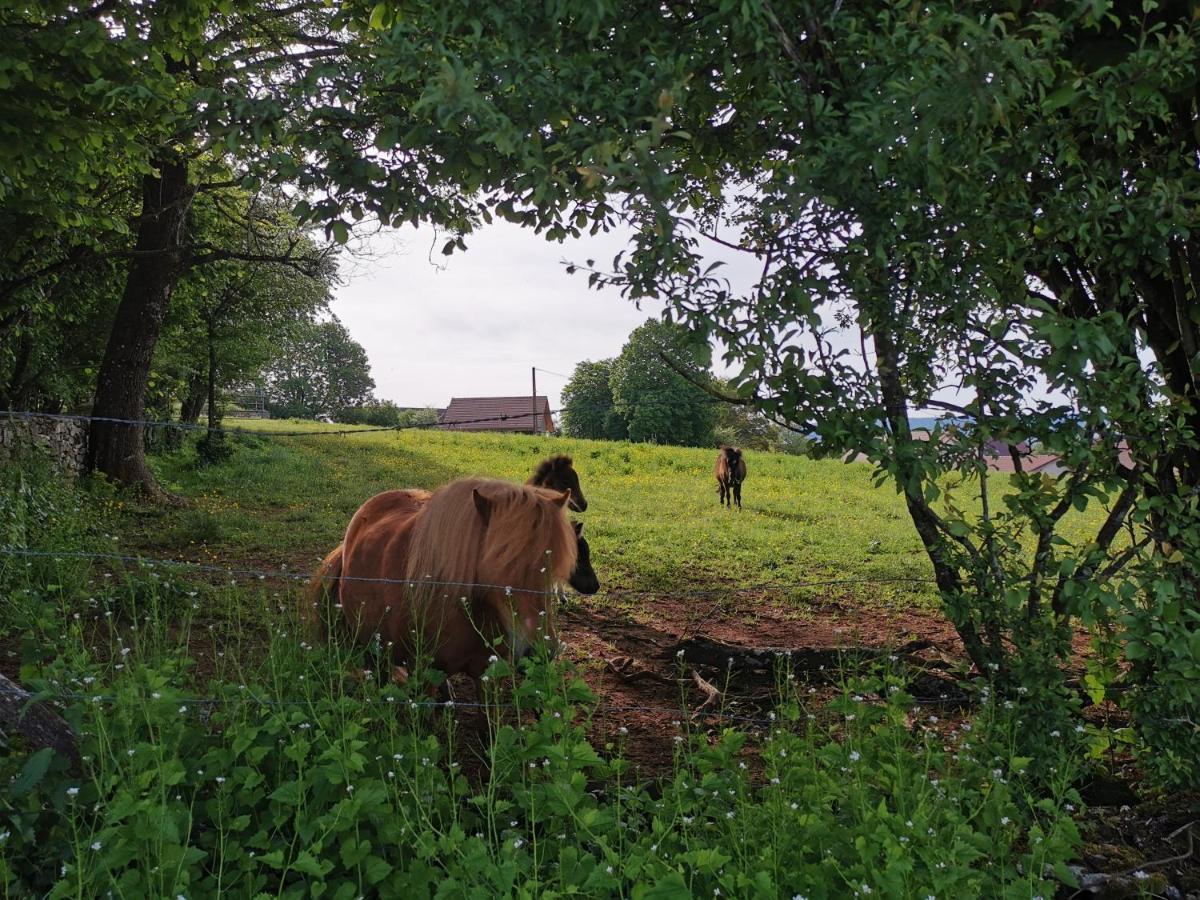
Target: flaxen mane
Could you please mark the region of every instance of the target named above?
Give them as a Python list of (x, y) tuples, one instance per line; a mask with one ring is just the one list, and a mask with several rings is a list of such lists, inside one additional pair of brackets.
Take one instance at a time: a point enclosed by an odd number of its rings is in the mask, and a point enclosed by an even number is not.
[[(434, 492), (414, 525), (406, 578), (416, 581), (427, 580), (467, 584), (495, 584), (496, 580), (515, 589), (545, 590), (551, 585), (567, 581), (576, 563), (576, 537), (568, 519), (553, 509), (554, 491), (486, 479), (461, 479)], [(531, 545), (550, 552), (531, 555)], [(477, 497), (485, 498), (486, 511), (481, 509)]]

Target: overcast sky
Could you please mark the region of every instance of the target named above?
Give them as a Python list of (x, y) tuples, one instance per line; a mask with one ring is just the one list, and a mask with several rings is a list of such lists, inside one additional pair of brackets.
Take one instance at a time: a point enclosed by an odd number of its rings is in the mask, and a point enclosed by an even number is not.
[[(630, 332), (649, 317), (661, 314), (662, 303), (643, 302), (641, 311), (614, 290), (588, 290), (586, 274), (567, 275), (563, 260), (582, 264), (591, 257), (604, 269), (627, 243), (625, 231), (556, 244), (515, 225), (498, 222), (466, 238), (468, 250), (444, 257), (440, 251), (448, 236), (431, 228), (390, 230), (364, 240), (365, 255), (345, 258), (341, 270), (345, 282), (336, 288), (332, 310), (367, 351), (378, 397), (406, 406), (444, 407), (452, 397), (529, 395), (531, 366), (539, 367), (537, 393), (548, 396), (552, 409), (559, 409), (561, 389), (578, 362), (617, 356)], [(724, 252), (708, 254), (727, 263), (721, 274), (735, 283), (752, 284), (759, 272), (751, 256)], [(857, 340), (850, 335), (836, 339), (857, 354)], [(953, 389), (939, 392), (940, 399), (964, 402)]]
[[(440, 249), (447, 238), (428, 228), (389, 231), (368, 239), (369, 259), (346, 259), (342, 270), (347, 282), (336, 289), (332, 310), (368, 352), (378, 397), (406, 406), (445, 406), (452, 396), (528, 395), (531, 365), (569, 376), (577, 362), (617, 356), (631, 329), (661, 311), (661, 304), (643, 304), (641, 311), (613, 290), (588, 290), (586, 275), (567, 275), (562, 259), (583, 263), (588, 257), (607, 264), (624, 245), (623, 237), (608, 235), (556, 245), (516, 226), (498, 222), (467, 238), (468, 251), (442, 257)], [(538, 390), (557, 409), (564, 378), (538, 372)]]

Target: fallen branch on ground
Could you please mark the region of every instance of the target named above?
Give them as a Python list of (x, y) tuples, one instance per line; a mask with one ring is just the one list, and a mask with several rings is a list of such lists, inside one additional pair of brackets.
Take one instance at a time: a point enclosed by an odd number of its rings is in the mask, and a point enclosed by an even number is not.
[(24, 688), (0, 674), (0, 734), (16, 733), (22, 735), (33, 749), (49, 748), (69, 758), (74, 766), (80, 761), (76, 735), (64, 719), (50, 709), (46, 703), (32, 702), (32, 696)]

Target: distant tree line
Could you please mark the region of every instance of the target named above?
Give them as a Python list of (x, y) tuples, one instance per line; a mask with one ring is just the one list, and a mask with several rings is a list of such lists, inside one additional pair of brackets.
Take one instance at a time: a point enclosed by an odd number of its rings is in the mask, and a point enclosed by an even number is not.
[(757, 450), (800, 452), (805, 441), (780, 427), (748, 405), (723, 401), (721, 396), (733, 396), (729, 383), (711, 374), (711, 347), (698, 341), (693, 333), (667, 322), (649, 320), (633, 331), (618, 358), (579, 362), (562, 393), (562, 422), (565, 433), (573, 437), (709, 447), (721, 442)]

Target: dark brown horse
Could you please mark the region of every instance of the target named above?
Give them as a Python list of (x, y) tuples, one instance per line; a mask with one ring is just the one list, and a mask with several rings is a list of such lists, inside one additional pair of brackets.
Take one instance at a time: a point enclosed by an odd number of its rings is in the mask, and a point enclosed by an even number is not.
[(591, 563), (590, 554), (590, 548), (587, 541), (583, 537), (583, 522), (572, 522), (576, 538), (576, 545), (577, 555), (575, 567), (570, 576), (569, 583), (574, 590), (581, 594), (589, 595), (597, 593), (600, 588), (600, 583)]
[(476, 679), (486, 670), (494, 645), (513, 659), (527, 655), (539, 643), (554, 651), (557, 647), (553, 592), (576, 568), (578, 538), (564, 512), (570, 494), (491, 479), (460, 479), (434, 491), (388, 491), (371, 498), (353, 515), (342, 544), (328, 555), (311, 582), (306, 599), (344, 626), (355, 641), (368, 644), (376, 635), (390, 650), (396, 678), (405, 678), (419, 660), (426, 659), (448, 676), (462, 671)]
[(581, 489), (578, 476), (574, 469), (571, 457), (563, 455), (556, 455), (543, 460), (526, 484), (550, 488), (562, 492), (571, 491), (570, 508), (578, 512), (586, 511), (588, 504)]
[[(578, 476), (573, 467), (573, 461), (569, 456), (557, 455), (543, 460), (528, 480), (527, 484), (571, 492), (570, 509), (577, 511), (585, 511), (588, 505), (581, 488)], [(598, 592), (600, 585), (590, 560), (590, 548), (587, 541), (582, 537), (583, 524), (576, 522), (574, 526), (577, 539), (577, 563), (569, 581), (571, 587), (579, 593), (589, 595)]]
[(715, 470), (721, 504), (732, 508), (734, 502), (741, 511), (741, 486), (746, 477), (747, 472), (746, 463), (741, 449), (724, 445), (720, 448)]

